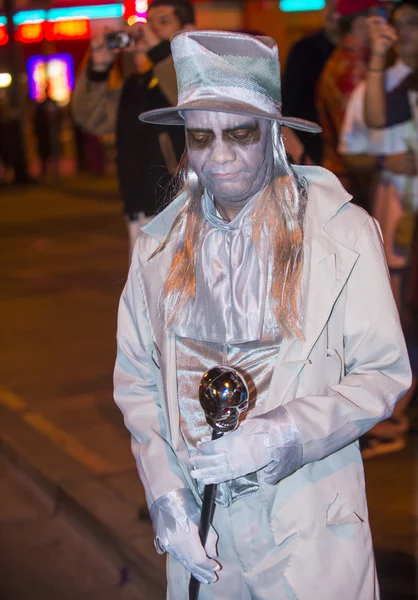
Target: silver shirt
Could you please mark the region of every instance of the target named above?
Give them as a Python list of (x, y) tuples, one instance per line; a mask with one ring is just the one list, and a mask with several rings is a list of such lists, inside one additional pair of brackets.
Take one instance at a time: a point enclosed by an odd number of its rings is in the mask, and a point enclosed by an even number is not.
[[(243, 418), (261, 415), (280, 345), (277, 328), (268, 327), (269, 318), (266, 319), (267, 272), (256, 253), (252, 243), (252, 212), (257, 199), (252, 199), (233, 221), (227, 222), (217, 215), (213, 200), (205, 193), (202, 200), (205, 219), (202, 235), (202, 244), (197, 263), (197, 293), (186, 324), (176, 328), (176, 362), (178, 378), (178, 396), (180, 412), (180, 428), (190, 456), (195, 455), (197, 442), (212, 433), (198, 399), (200, 380), (205, 371), (217, 365), (226, 365), (236, 368), (245, 377), (250, 393), (250, 406)], [(239, 498), (259, 491), (257, 474), (253, 473), (218, 485), (216, 499), (217, 504), (227, 506)], [(203, 496), (203, 485), (197, 491)]]

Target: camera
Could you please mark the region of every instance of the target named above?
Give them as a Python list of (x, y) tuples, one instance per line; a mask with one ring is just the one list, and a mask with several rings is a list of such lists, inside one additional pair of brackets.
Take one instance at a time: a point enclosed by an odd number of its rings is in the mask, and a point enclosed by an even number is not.
[(135, 38), (130, 34), (125, 31), (118, 31), (112, 32), (106, 34), (105, 38), (107, 47), (109, 50), (113, 50), (118, 49), (122, 50), (126, 48), (135, 44)]

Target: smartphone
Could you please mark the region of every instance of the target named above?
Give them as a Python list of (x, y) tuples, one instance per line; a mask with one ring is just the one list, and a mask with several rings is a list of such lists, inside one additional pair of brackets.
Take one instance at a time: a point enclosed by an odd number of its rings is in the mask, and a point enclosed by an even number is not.
[(118, 49), (122, 50), (126, 48), (135, 44), (135, 38), (131, 35), (125, 31), (117, 31), (115, 32), (111, 32), (106, 34), (105, 38), (108, 49), (113, 50)]

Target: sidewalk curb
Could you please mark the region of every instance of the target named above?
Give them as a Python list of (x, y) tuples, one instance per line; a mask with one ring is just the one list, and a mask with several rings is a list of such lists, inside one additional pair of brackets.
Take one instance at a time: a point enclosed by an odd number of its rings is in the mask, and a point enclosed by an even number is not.
[(12, 440), (0, 434), (0, 455), (14, 468), (25, 476), (36, 486), (52, 500), (56, 511), (60, 510), (69, 514), (97, 540), (120, 571), (121, 575), (121, 583), (128, 580), (140, 585), (145, 593), (149, 588), (148, 597), (154, 600), (165, 598), (165, 579), (145, 554), (141, 554), (108, 528), (102, 521), (67, 492), (64, 484), (52, 480), (39, 467), (34, 465), (27, 456), (23, 456), (14, 446)]

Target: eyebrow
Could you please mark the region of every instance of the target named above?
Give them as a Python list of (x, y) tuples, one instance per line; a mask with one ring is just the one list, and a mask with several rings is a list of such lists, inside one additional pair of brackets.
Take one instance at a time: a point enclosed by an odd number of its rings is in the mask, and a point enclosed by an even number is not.
[[(232, 128), (223, 129), (223, 133), (230, 133), (244, 129), (252, 131), (258, 128), (258, 124), (248, 123), (244, 123)], [(212, 134), (214, 133), (212, 129), (202, 128), (196, 127), (198, 128), (186, 128), (186, 131), (190, 133), (207, 133)]]

